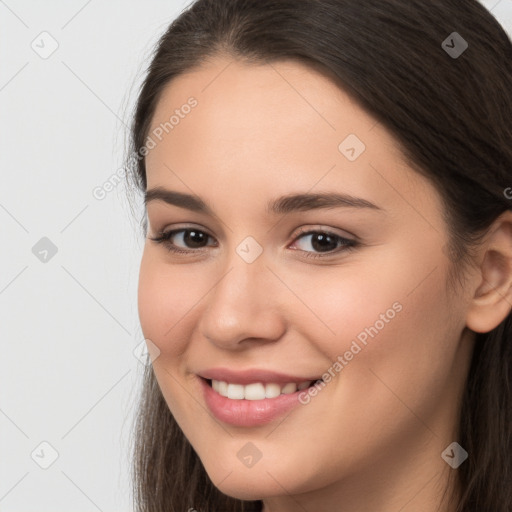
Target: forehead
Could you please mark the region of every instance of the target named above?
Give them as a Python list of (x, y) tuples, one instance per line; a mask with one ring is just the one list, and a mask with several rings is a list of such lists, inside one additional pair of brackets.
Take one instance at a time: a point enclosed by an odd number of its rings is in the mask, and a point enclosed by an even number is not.
[(417, 204), (436, 202), (435, 191), (429, 183), (405, 164), (397, 142), (387, 130), (353, 100), (328, 74), (294, 61), (283, 61), (256, 65), (218, 56), (190, 72), (179, 76), (166, 86), (158, 102), (148, 135), (154, 139), (155, 145), (146, 158), (148, 189), (155, 186), (171, 186), (175, 189), (206, 195), (213, 193), (220, 200), (235, 190), (248, 201), (308, 189), (337, 190), (363, 197), (386, 208), (385, 204), (407, 209), (407, 203), (411, 201)]
[[(180, 134), (200, 136), (207, 132), (210, 140), (223, 142), (222, 147), (226, 147), (228, 143), (244, 142), (252, 137), (253, 148), (259, 141), (270, 151), (283, 136), (294, 137), (298, 145), (304, 138), (318, 143), (322, 138), (329, 144), (333, 138), (341, 137), (347, 129), (363, 137), (377, 122), (356, 104), (326, 73), (294, 61), (282, 61), (257, 65), (224, 57), (217, 57), (208, 61), (192, 71), (177, 77), (164, 89), (151, 124), (150, 132), (167, 123), (174, 112), (183, 107), (192, 96), (198, 101), (190, 116), (193, 121), (181, 122), (169, 131), (169, 138), (180, 139)], [(194, 133), (187, 133), (192, 123)], [(289, 147), (288, 154), (292, 154), (293, 147)]]

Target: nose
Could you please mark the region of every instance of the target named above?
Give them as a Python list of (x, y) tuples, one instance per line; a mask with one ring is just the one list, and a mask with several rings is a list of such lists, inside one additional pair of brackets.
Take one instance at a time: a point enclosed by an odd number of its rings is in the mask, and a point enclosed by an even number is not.
[(263, 254), (256, 260), (251, 263), (245, 261), (233, 250), (233, 256), (228, 259), (227, 263), (212, 289), (205, 298), (206, 302), (199, 321), (199, 328), (203, 336), (220, 348), (231, 350), (241, 350), (246, 348), (248, 344), (272, 342), (281, 338), (285, 330), (285, 320), (282, 308), (279, 303), (280, 294), (278, 287), (284, 286), (267, 267)]

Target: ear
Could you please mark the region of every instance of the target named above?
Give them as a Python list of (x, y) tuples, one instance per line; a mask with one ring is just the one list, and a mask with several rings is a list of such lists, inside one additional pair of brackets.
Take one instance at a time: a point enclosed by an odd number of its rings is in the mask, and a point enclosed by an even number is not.
[(468, 309), (466, 321), (466, 326), (474, 332), (486, 333), (498, 326), (508, 315), (512, 309), (512, 211), (506, 211), (496, 219), (490, 228), (479, 252), (480, 265), (476, 277), (477, 286), (475, 290)]

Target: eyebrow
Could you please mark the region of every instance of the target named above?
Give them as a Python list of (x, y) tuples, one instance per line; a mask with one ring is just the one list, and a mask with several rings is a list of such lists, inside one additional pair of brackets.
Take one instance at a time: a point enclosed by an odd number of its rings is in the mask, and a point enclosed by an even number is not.
[[(383, 211), (383, 209), (367, 200), (340, 193), (302, 193), (282, 196), (270, 201), (267, 205), (266, 211), (270, 214), (281, 215), (297, 211), (307, 211), (311, 210), (343, 207), (350, 208), (363, 208)], [(152, 201), (159, 200), (171, 205), (173, 205), (199, 213), (214, 216), (213, 210), (202, 199), (197, 196), (170, 190), (160, 187), (156, 187), (146, 192), (144, 202), (145, 205)]]

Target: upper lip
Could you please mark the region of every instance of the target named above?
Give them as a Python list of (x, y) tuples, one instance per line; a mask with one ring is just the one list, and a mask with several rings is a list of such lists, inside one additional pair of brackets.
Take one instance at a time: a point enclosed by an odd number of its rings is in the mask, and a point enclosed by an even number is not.
[(299, 383), (307, 381), (315, 381), (322, 377), (315, 377), (291, 375), (264, 369), (248, 369), (235, 371), (227, 368), (211, 368), (197, 373), (199, 376), (205, 379), (210, 379), (236, 384), (246, 385), (257, 382), (266, 383)]

